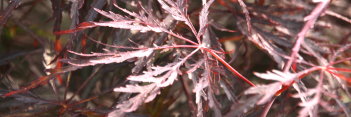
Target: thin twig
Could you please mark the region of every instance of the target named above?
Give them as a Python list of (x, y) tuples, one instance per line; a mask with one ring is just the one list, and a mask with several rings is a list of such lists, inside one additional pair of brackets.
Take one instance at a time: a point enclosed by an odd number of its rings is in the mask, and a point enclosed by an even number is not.
[(341, 15), (335, 12), (328, 10), (324, 13), (326, 13), (328, 15), (332, 16), (347, 22), (351, 24), (351, 19)]
[(206, 48), (205, 50), (211, 54), (213, 56), (219, 61), (226, 67), (235, 75), (239, 77), (239, 78), (247, 83), (252, 86), (255, 86), (255, 84), (251, 82), (251, 81), (246, 78), (236, 70), (224, 60), (219, 56), (211, 50), (210, 50)]
[(285, 65), (283, 70), (284, 72), (288, 72), (292, 64), (293, 63), (294, 63), (299, 51), (302, 44), (304, 42), (305, 36), (309, 30), (313, 28), (314, 25), (317, 20), (317, 18), (321, 15), (328, 5), (330, 1), (331, 0), (324, 0), (320, 2), (308, 16), (306, 16), (304, 20), (308, 20), (307, 21), (300, 32), (298, 33), (297, 38), (297, 39), (293, 48), (292, 49), (291, 57), (287, 63)]

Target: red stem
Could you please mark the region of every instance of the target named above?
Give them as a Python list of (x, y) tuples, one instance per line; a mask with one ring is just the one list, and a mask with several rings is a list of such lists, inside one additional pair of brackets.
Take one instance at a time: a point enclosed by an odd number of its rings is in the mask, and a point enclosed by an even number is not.
[(239, 77), (240, 79), (244, 81), (250, 85), (255, 87), (255, 84), (251, 82), (251, 81), (246, 78), (241, 74), (237, 71), (228, 63), (215, 53), (211, 50), (207, 48), (204, 48), (204, 50), (206, 50), (208, 52), (218, 60), (226, 67), (235, 75)]
[(284, 67), (283, 71), (286, 72), (288, 72), (291, 66), (295, 61), (299, 51), (302, 43), (304, 42), (305, 36), (310, 29), (313, 28), (314, 25), (317, 20), (317, 19), (324, 10), (328, 5), (330, 1), (331, 0), (326, 0), (321, 2), (320, 2), (309, 15), (305, 17), (305, 21), (306, 19), (307, 21), (301, 31), (298, 33), (296, 42), (293, 48), (292, 47), (292, 52), (289, 60)]

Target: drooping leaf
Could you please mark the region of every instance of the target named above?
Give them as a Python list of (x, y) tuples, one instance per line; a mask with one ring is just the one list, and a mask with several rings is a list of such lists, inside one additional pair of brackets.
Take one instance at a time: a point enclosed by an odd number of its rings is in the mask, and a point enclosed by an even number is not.
[[(158, 0), (158, 2), (162, 5), (160, 6), (170, 14), (172, 15), (174, 19), (181, 21), (185, 21), (186, 23), (187, 19), (184, 15), (185, 12), (183, 10), (185, 9), (180, 9), (181, 6), (177, 6), (179, 5), (174, 2), (175, 1), (169, 0)], [(182, 0), (178, 0), (180, 1)]]
[(158, 86), (155, 83), (151, 84), (142, 86), (134, 85), (135, 86), (129, 85), (128, 85), (125, 87), (115, 88), (114, 91), (119, 92), (138, 93), (137, 95), (122, 103), (117, 105), (116, 108), (120, 111), (127, 112), (131, 112), (137, 109), (141, 104), (149, 102), (153, 100), (159, 93), (160, 87), (156, 87)]
[(160, 87), (165, 87), (171, 85), (176, 79), (178, 75), (177, 68), (178, 70), (178, 67), (176, 63), (172, 63), (174, 64), (169, 64), (165, 66), (163, 66), (153, 67), (151, 71), (146, 71), (141, 75), (134, 76), (130, 76), (126, 79), (133, 81), (146, 82), (150, 82), (155, 83)]
[[(83, 66), (89, 66), (99, 64), (105, 64), (116, 63), (120, 63), (133, 58), (137, 58), (144, 57), (149, 55), (154, 51), (151, 49), (147, 49), (143, 50), (139, 50), (126, 52), (121, 52), (110, 55), (105, 56), (101, 58), (90, 59), (85, 61), (79, 60), (74, 60), (68, 61), (69, 64), (82, 67)], [(74, 54), (86, 56), (97, 55), (95, 54), (84, 54), (76, 53)]]
[(204, 34), (204, 33), (206, 29), (207, 24), (208, 26), (208, 19), (209, 9), (211, 5), (214, 1), (215, 0), (211, 0), (209, 1), (204, 4), (199, 16), (199, 27), (200, 25), (199, 30), (199, 32), (197, 36), (198, 37), (199, 37)]
[(277, 82), (276, 83), (272, 83), (267, 85), (259, 85), (255, 87), (252, 87), (245, 91), (245, 94), (257, 94), (262, 96), (258, 102), (256, 103), (260, 105), (265, 103), (269, 101), (276, 93), (276, 92), (282, 88), (282, 87), (281, 83)]
[(294, 81), (295, 78), (297, 78), (297, 74), (291, 73), (285, 73), (278, 70), (272, 70), (272, 72), (269, 72), (269, 71), (266, 73), (254, 73), (255, 75), (259, 77), (267, 80), (271, 80), (278, 81), (285, 85), (289, 85), (290, 83), (290, 82)]

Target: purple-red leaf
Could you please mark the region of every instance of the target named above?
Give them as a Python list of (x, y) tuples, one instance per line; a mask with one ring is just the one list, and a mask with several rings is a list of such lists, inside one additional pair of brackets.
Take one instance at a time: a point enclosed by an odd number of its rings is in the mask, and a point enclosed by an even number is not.
[(178, 65), (174, 63), (161, 67), (153, 67), (151, 71), (144, 72), (142, 75), (132, 76), (131, 76), (126, 79), (133, 81), (146, 82), (151, 82), (155, 83), (160, 87), (165, 87), (171, 85), (176, 80), (178, 75), (178, 71), (177, 70), (179, 66), (176, 66)]
[(265, 103), (275, 95), (278, 90), (282, 88), (282, 87), (281, 83), (277, 82), (276, 83), (272, 83), (267, 85), (257, 85), (256, 87), (252, 87), (244, 92), (246, 93), (244, 94), (257, 94), (262, 95), (262, 98), (256, 103), (259, 104), (263, 104)]
[(204, 4), (199, 16), (199, 26), (200, 24), (199, 32), (197, 36), (200, 37), (205, 31), (207, 23), (208, 25), (208, 20), (209, 8), (214, 1), (215, 0), (210, 0), (210, 1)]
[(285, 85), (289, 85), (291, 81), (292, 82), (297, 76), (298, 75), (291, 73), (285, 73), (278, 70), (272, 70), (272, 72), (269, 72), (269, 71), (266, 73), (253, 73), (257, 76), (263, 79), (269, 80), (273, 80), (278, 81)]
[[(77, 66), (89, 66), (99, 64), (105, 64), (116, 63), (120, 63), (133, 58), (137, 58), (149, 56), (153, 51), (152, 49), (143, 49), (145, 50), (141, 50), (125, 52), (116, 53), (111, 55), (105, 56), (101, 58), (93, 59), (87, 61), (77, 60), (68, 61), (68, 63)], [(86, 56), (97, 55), (95, 54), (86, 54), (76, 53), (77, 55), (81, 55)]]
[(136, 110), (141, 104), (149, 102), (153, 100), (160, 92), (160, 88), (155, 85), (157, 84), (154, 83), (152, 84), (142, 86), (134, 85), (128, 85), (125, 87), (115, 88), (114, 91), (119, 92), (136, 93), (140, 93), (126, 101), (122, 102), (122, 103), (117, 105), (116, 108), (124, 112), (131, 112)]

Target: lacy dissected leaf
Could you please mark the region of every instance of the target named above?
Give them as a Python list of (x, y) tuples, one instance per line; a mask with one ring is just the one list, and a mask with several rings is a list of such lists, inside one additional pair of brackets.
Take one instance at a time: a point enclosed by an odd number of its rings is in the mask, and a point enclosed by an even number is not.
[(296, 98), (308, 96), (308, 97), (312, 96), (317, 93), (318, 90), (316, 89), (309, 89), (305, 92), (302, 92), (292, 95), (292, 97)]
[(177, 20), (181, 21), (185, 21), (186, 23), (187, 19), (184, 15), (185, 11), (185, 9), (182, 5), (184, 4), (178, 2), (180, 1), (184, 1), (182, 0), (176, 0), (178, 1), (177, 3), (171, 0), (159, 0), (157, 1), (161, 4), (162, 8), (172, 15), (172, 17), (176, 19)]
[(214, 1), (215, 0), (212, 0), (208, 1), (208, 2), (204, 4), (199, 16), (199, 23), (200, 27), (199, 28), (199, 32), (197, 36), (199, 37), (200, 36), (203, 34), (206, 28), (207, 23), (208, 25), (208, 20), (209, 8)]
[(312, 111), (314, 107), (317, 106), (320, 99), (320, 97), (316, 95), (317, 96), (315, 96), (310, 100), (304, 103), (300, 103), (299, 105), (303, 107), (299, 112), (299, 117), (307, 117), (311, 111), (311, 109)]
[(127, 79), (132, 81), (147, 82), (151, 82), (155, 83), (160, 87), (165, 87), (171, 85), (177, 78), (179, 73), (180, 75), (181, 73), (180, 69), (179, 71), (180, 66), (184, 64), (188, 59), (198, 51), (201, 49), (199, 48), (197, 48), (197, 49), (191, 52), (190, 54), (183, 58), (179, 61), (172, 63), (167, 64), (166, 66), (162, 66), (152, 67), (152, 69), (153, 70), (144, 72), (142, 75), (132, 76), (128, 77)]
[(137, 19), (134, 19), (128, 18), (118, 14), (116, 14), (112, 12), (111, 11), (107, 12), (97, 9), (94, 10), (97, 11), (97, 12), (113, 20), (114, 21), (96, 22), (84, 22), (78, 25), (77, 28), (73, 29), (56, 32), (54, 33), (58, 35), (63, 34), (72, 33), (83, 30), (84, 29), (91, 28), (99, 26), (102, 26), (115, 28), (126, 29), (135, 30), (143, 32), (151, 31), (158, 32), (162, 32), (163, 30), (162, 26), (162, 22), (160, 22), (156, 19), (147, 17), (143, 15), (140, 15), (135, 13), (119, 7), (120, 6), (115, 5), (116, 7), (120, 9), (124, 12), (136, 18)]
[(119, 21), (121, 22), (115, 21), (110, 21), (108, 22), (95, 22), (93, 23), (97, 26), (104, 26), (108, 27), (124, 29), (137, 30), (142, 32), (153, 31), (158, 32), (162, 32), (162, 30), (158, 28), (147, 26), (140, 25), (138, 22), (134, 21)]
[[(142, 12), (138, 13), (132, 12), (126, 9), (122, 8), (119, 6), (115, 4), (114, 5), (114, 6), (131, 16), (132, 16), (136, 19), (133, 20), (140, 21), (144, 22), (150, 25), (159, 26), (163, 24), (162, 22), (157, 19), (154, 15), (155, 14), (149, 13), (151, 12), (147, 10), (142, 6), (140, 6), (145, 13)], [(146, 12), (147, 16), (145, 14)]]
[[(77, 66), (89, 66), (99, 64), (105, 64), (116, 63), (120, 63), (133, 58), (137, 58), (149, 56), (153, 51), (152, 49), (146, 49), (144, 50), (140, 50), (124, 52), (114, 53), (116, 54), (112, 55), (105, 56), (101, 58), (91, 59), (86, 61), (78, 60), (74, 60), (68, 61), (68, 63)], [(96, 55), (96, 53), (90, 54), (85, 54), (73, 52), (72, 53), (82, 56), (87, 56)]]
[(178, 71), (179, 67), (178, 64), (174, 63), (172, 63), (165, 66), (162, 66), (152, 67), (152, 70), (150, 71), (145, 71), (142, 75), (132, 76), (131, 76), (126, 79), (133, 81), (146, 82), (150, 82), (155, 83), (160, 87), (165, 87), (171, 85), (177, 79), (178, 75)]
[(131, 112), (137, 109), (141, 104), (149, 102), (153, 100), (160, 92), (160, 87), (157, 87), (156, 83), (152, 83), (152, 84), (142, 86), (138, 85), (128, 85), (125, 87), (115, 88), (114, 91), (117, 92), (135, 93), (139, 93), (137, 95), (133, 97), (128, 100), (121, 103), (116, 106), (117, 109), (124, 112)]
[(205, 59), (200, 59), (202, 60), (198, 60), (196, 63), (189, 65), (193, 67), (189, 67), (189, 70), (188, 68), (187, 73), (191, 73), (198, 69), (198, 68), (202, 66), (205, 61)]
[(256, 103), (259, 104), (263, 104), (265, 103), (275, 95), (277, 91), (281, 89), (282, 87), (281, 83), (277, 82), (276, 83), (272, 83), (267, 85), (259, 85), (255, 87), (252, 87), (245, 91), (245, 94), (258, 94), (262, 96), (260, 100)]
[(166, 87), (173, 84), (173, 83), (177, 78), (179, 73), (180, 75), (181, 73), (179, 67), (186, 62), (189, 57), (196, 53), (199, 49), (200, 48), (198, 48), (188, 55), (179, 61), (162, 66), (152, 67), (153, 68), (149, 71), (145, 71), (143, 74), (139, 75), (133, 75), (128, 77), (127, 79), (133, 81), (152, 83), (148, 85), (139, 86), (141, 85), (127, 85), (126, 87), (116, 88), (113, 90), (118, 92), (133, 93), (140, 93), (127, 101), (125, 101), (121, 104), (118, 104), (117, 107), (119, 111), (115, 111), (116, 112), (110, 114), (118, 114), (121, 112), (120, 111), (125, 112), (130, 112), (135, 110), (143, 103), (149, 102), (153, 100), (159, 92), (160, 88), (165, 87)]
[(209, 86), (208, 75), (210, 75), (206, 72), (202, 78), (200, 78), (198, 82), (197, 81), (193, 90), (193, 93), (194, 91), (196, 96), (195, 101), (198, 105), (200, 101), (200, 99), (202, 96), (206, 97), (204, 93), (205, 92), (204, 89)]
[(253, 73), (257, 76), (263, 79), (269, 80), (273, 80), (278, 81), (285, 85), (287, 85), (293, 81), (297, 76), (297, 74), (291, 73), (285, 73), (278, 70), (272, 70), (272, 72), (268, 71), (267, 73)]
[[(140, 14), (135, 13), (128, 10), (120, 7), (117, 5), (114, 6), (116, 7), (129, 15), (134, 17), (135, 19), (128, 18), (121, 16), (121, 15), (110, 12), (111, 13), (104, 12), (100, 10), (99, 10), (104, 16), (108, 17), (113, 20), (118, 22), (123, 21), (131, 21), (134, 23), (130, 24), (135, 26), (134, 29), (129, 28), (127, 24), (126, 27), (121, 27), (124, 29), (139, 30), (142, 32), (150, 31), (161, 32), (164, 30), (163, 28), (165, 24), (157, 19), (153, 16), (149, 14), (149, 16), (145, 16), (145, 15), (140, 13)], [(113, 25), (105, 24), (101, 24), (101, 26), (107, 26), (116, 28), (120, 28), (120, 27)]]
[(127, 18), (119, 14), (116, 14), (113, 12), (112, 11), (106, 12), (102, 10), (94, 8), (94, 10), (101, 14), (102, 15), (111, 19), (114, 21), (124, 21), (122, 20), (126, 21), (124, 20), (129, 20), (129, 18)]

